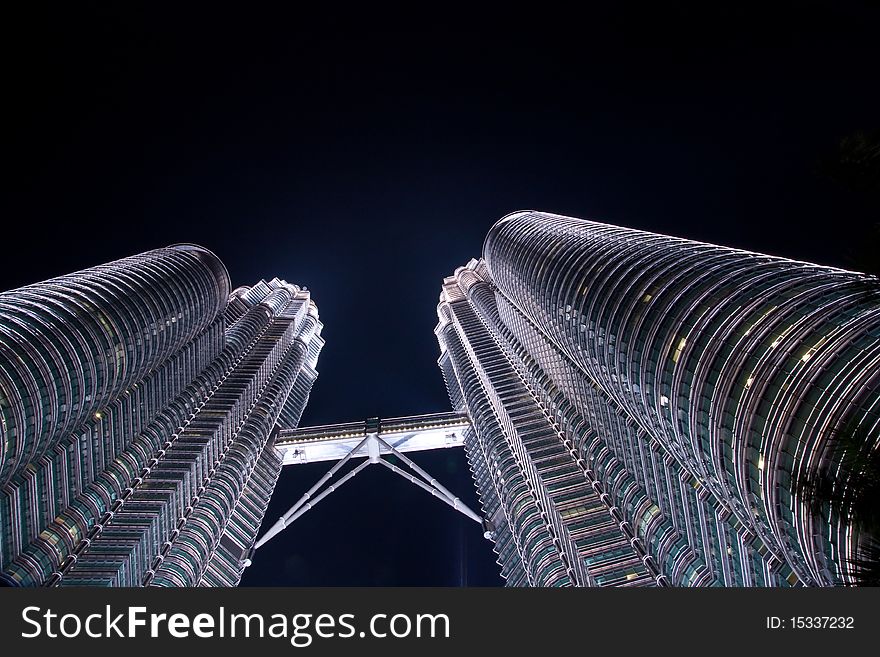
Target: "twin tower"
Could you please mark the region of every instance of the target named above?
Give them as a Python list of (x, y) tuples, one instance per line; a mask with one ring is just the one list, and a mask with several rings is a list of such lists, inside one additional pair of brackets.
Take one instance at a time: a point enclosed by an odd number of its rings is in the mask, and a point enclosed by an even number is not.
[[(482, 519), (508, 586), (815, 586), (859, 583), (859, 567), (876, 544), (874, 532), (858, 512), (866, 474), (880, 448), (880, 281), (867, 275), (540, 212), (516, 212), (494, 224), (482, 255), (443, 280), (436, 331), (442, 371), (482, 507)], [(233, 290), (224, 265), (207, 249), (186, 244), (167, 247), (0, 294), (0, 580), (8, 585), (225, 586), (237, 585), (251, 557), (282, 464), (307, 451), (284, 449), (284, 437), (296, 428), (317, 375), (322, 326), (309, 292), (278, 278)], [(364, 429), (343, 460), (374, 443), (373, 463), (395, 446)], [(348, 433), (324, 431), (309, 440), (312, 450), (323, 438), (351, 440)]]

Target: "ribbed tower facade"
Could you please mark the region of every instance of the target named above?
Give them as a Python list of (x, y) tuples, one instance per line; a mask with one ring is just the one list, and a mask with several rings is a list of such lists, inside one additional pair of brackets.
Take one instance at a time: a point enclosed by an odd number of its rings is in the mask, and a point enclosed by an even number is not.
[(237, 584), (280, 471), (281, 459), (273, 444), (277, 424), (295, 428), (306, 403), (323, 343), (317, 309), (306, 290), (277, 279), (232, 291), (225, 267), (213, 253), (196, 245), (174, 245), (0, 294), (0, 578), (11, 585), (226, 586)]
[(875, 278), (852, 272), (546, 213), (518, 211), (495, 224), (487, 237), (483, 255), (445, 279), (438, 309), (440, 361), (454, 409), (467, 412), (473, 422), (464, 442), (486, 517), (492, 519), (501, 570), (509, 585), (817, 586), (849, 583), (864, 540), (848, 517), (816, 504), (803, 484), (819, 474), (846, 486), (848, 451), (880, 448), (880, 286)]

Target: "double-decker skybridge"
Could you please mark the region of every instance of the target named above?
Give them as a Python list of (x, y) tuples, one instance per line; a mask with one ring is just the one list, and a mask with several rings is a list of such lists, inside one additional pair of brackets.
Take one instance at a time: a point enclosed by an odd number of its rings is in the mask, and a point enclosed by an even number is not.
[[(255, 551), (302, 516), (330, 494), (352, 479), (368, 466), (378, 464), (409, 481), (483, 526), (486, 538), (492, 538), (492, 525), (474, 511), (423, 469), (406, 456), (404, 452), (410, 452), (464, 446), (464, 431), (471, 425), (466, 415), (451, 412), (386, 419), (370, 418), (365, 421), (280, 430), (275, 440), (275, 446), (282, 454), (284, 467), (322, 461), (337, 461), (326, 474), (289, 508), (255, 544)], [(362, 462), (334, 480), (348, 462), (362, 458)], [(387, 459), (390, 454), (398, 458), (408, 469), (404, 469)]]

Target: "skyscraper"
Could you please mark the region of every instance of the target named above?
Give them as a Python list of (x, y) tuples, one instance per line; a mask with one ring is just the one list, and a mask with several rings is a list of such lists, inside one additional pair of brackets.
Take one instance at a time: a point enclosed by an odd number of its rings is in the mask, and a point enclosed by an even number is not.
[(546, 213), (517, 211), (493, 225), (482, 254), (444, 280), (438, 311), (439, 361), (454, 409), (468, 412), (473, 424), (463, 440), (486, 516), (494, 523), (497, 557), (509, 585), (724, 585), (783, 586), (849, 584), (865, 540), (851, 520), (817, 499), (804, 484), (821, 475), (845, 487), (851, 474), (843, 465), (854, 451), (877, 449), (880, 438), (880, 285), (875, 278), (852, 272)]
[(277, 422), (295, 428), (306, 403), (323, 343), (317, 310), (307, 290), (278, 279), (231, 291), (227, 270), (215, 255), (199, 246), (185, 244), (160, 249), (0, 294), (0, 519), (0, 569), (4, 583), (16, 585), (233, 585), (238, 582), (282, 465), (272, 441)]

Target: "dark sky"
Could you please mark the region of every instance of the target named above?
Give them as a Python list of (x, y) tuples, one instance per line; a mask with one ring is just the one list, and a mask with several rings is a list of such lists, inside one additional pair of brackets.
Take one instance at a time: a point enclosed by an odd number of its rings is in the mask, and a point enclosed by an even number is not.
[[(880, 12), (869, 3), (784, 2), (756, 13), (732, 3), (698, 11), (672, 1), (652, 10), (608, 9), (582, 15), (454, 16), (450, 14), (323, 17), (190, 10), (167, 13), (77, 4), (76, 8), (7, 17), (3, 76), (5, 181), (0, 289), (7, 289), (174, 242), (197, 242), (217, 252), (237, 286), (275, 275), (310, 288), (318, 305), (327, 341), (304, 425), (447, 410), (434, 332), (440, 280), (479, 252), (492, 222), (516, 209), (539, 209), (840, 266), (877, 218), (876, 204), (815, 173), (816, 164), (846, 134), (878, 128), (877, 40)], [(500, 583), (493, 556), (476, 525), (385, 470), (372, 467), (261, 550), (242, 583), (308, 585), (494, 585)], [(476, 506), (462, 452), (445, 450), (416, 458), (436, 477)], [(327, 469), (320, 464), (285, 471), (267, 516), (270, 523)]]

